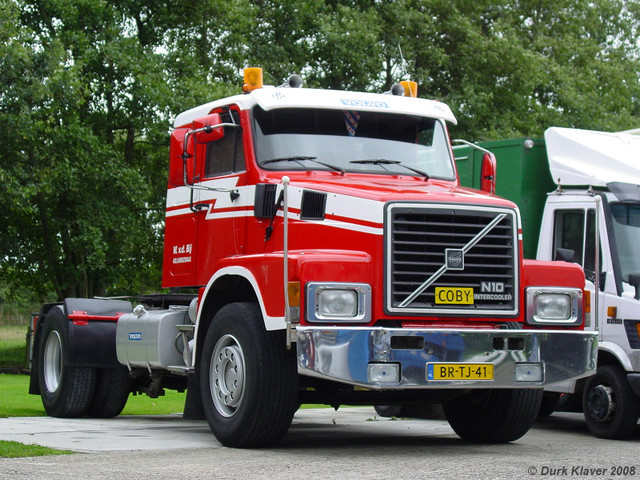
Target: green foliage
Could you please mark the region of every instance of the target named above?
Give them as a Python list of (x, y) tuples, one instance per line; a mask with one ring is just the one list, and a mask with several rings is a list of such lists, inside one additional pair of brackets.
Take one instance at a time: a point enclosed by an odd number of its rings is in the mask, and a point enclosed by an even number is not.
[(258, 0), (214, 0), (192, 3), (143, 0), (0, 0), (0, 143), (4, 149), (0, 164), (0, 285), (14, 297), (17, 291), (36, 298), (140, 293), (159, 289), (168, 138), (172, 119), (182, 110), (240, 91), (242, 67), (262, 66), (267, 83), (279, 85), (292, 73), (301, 73), (308, 86), (385, 91), (395, 82), (408, 78), (418, 81), (420, 95), (449, 102), (460, 122), (451, 135), (477, 141), (516, 136), (539, 136), (551, 125), (620, 131), (638, 126), (640, 115), (639, 47), (640, 5), (630, 0)]
[(0, 352), (0, 371), (7, 371), (16, 373), (25, 368), (27, 362), (26, 357), (26, 350), (23, 341), (14, 340), (3, 342), (3, 346)]
[(8, 372), (17, 373), (23, 371), (27, 366), (27, 332), (28, 326), (6, 325), (0, 325), (0, 372)]

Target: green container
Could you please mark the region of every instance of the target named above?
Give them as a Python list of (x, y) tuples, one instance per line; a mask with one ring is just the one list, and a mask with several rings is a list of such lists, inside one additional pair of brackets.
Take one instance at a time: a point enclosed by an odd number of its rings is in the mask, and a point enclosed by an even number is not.
[[(522, 218), (523, 232), (524, 257), (532, 259), (536, 257), (542, 215), (548, 192), (556, 190), (556, 185), (551, 178), (544, 140), (538, 139), (517, 138), (512, 139), (479, 143), (480, 147), (490, 151), (495, 155), (497, 164), (496, 181), (496, 195), (512, 201), (517, 204)], [(461, 186), (479, 189), (481, 182), (482, 151), (468, 146), (455, 146), (454, 150)]]

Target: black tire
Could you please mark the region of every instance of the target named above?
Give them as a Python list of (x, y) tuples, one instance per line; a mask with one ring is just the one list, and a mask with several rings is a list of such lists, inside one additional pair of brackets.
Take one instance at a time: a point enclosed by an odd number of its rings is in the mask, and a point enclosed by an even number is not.
[(495, 389), (473, 391), (459, 396), (450, 401), (443, 404), (444, 413), (450, 425), (461, 438), (466, 441), (482, 443), (504, 443), (516, 440), (528, 432), (538, 415), (543, 391), (539, 389)]
[(598, 367), (596, 374), (587, 380), (583, 394), (583, 409), (586, 422), (589, 429), (597, 438), (622, 439), (627, 438), (635, 432), (640, 411), (640, 404), (627, 381), (626, 375), (623, 369), (615, 365), (605, 365)]
[(223, 445), (231, 447), (261, 447), (274, 445), (280, 442), (289, 429), (293, 416), (299, 404), (295, 351), (286, 349), (284, 331), (269, 332), (265, 330), (261, 312), (257, 305), (252, 303), (233, 303), (225, 306), (216, 314), (205, 337), (201, 358), (200, 379), (204, 412), (213, 433)]
[(401, 405), (375, 405), (374, 408), (378, 416), (385, 418), (398, 417), (402, 416), (403, 409)]
[(97, 370), (97, 379), (95, 393), (86, 414), (90, 417), (99, 418), (111, 418), (119, 415), (122, 411), (128, 399), (132, 382), (126, 367), (119, 367), (117, 368), (102, 368)]
[(86, 413), (95, 389), (96, 377), (96, 372), (94, 368), (86, 367), (71, 367), (66, 364), (65, 359), (67, 348), (69, 321), (60, 308), (54, 307), (46, 314), (38, 350), (38, 378), (41, 398), (47, 414), (54, 417), (69, 418), (80, 417)]
[(540, 408), (538, 415), (540, 417), (547, 417), (551, 415), (557, 409), (559, 402), (560, 397), (560, 393), (556, 392), (544, 392)]

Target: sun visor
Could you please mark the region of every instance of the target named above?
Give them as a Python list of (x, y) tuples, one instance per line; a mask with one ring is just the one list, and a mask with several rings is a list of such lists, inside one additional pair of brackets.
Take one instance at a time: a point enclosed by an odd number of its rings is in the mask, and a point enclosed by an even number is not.
[(552, 127), (545, 132), (545, 140), (549, 163), (550, 172), (554, 182), (564, 185), (599, 186), (604, 187), (611, 183), (618, 182), (623, 182), (627, 184), (640, 185), (640, 137), (627, 133), (612, 133), (568, 128)]
[(251, 94), (257, 103), (266, 111), (278, 108), (300, 108), (339, 109), (359, 111), (373, 111), (406, 114), (426, 117), (437, 118), (456, 124), (457, 120), (448, 105), (438, 101), (419, 98), (361, 92), (352, 92), (337, 90), (327, 90), (300, 88), (265, 88), (251, 92)]

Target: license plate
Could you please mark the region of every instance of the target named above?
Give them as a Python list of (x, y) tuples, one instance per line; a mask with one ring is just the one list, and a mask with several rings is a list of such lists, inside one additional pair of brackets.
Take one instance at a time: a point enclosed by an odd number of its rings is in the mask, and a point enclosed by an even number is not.
[(473, 304), (474, 300), (473, 288), (449, 287), (435, 287), (435, 304)]
[(487, 363), (428, 363), (426, 370), (427, 380), (442, 381), (464, 381), (493, 380), (494, 376), (493, 368), (493, 364)]

